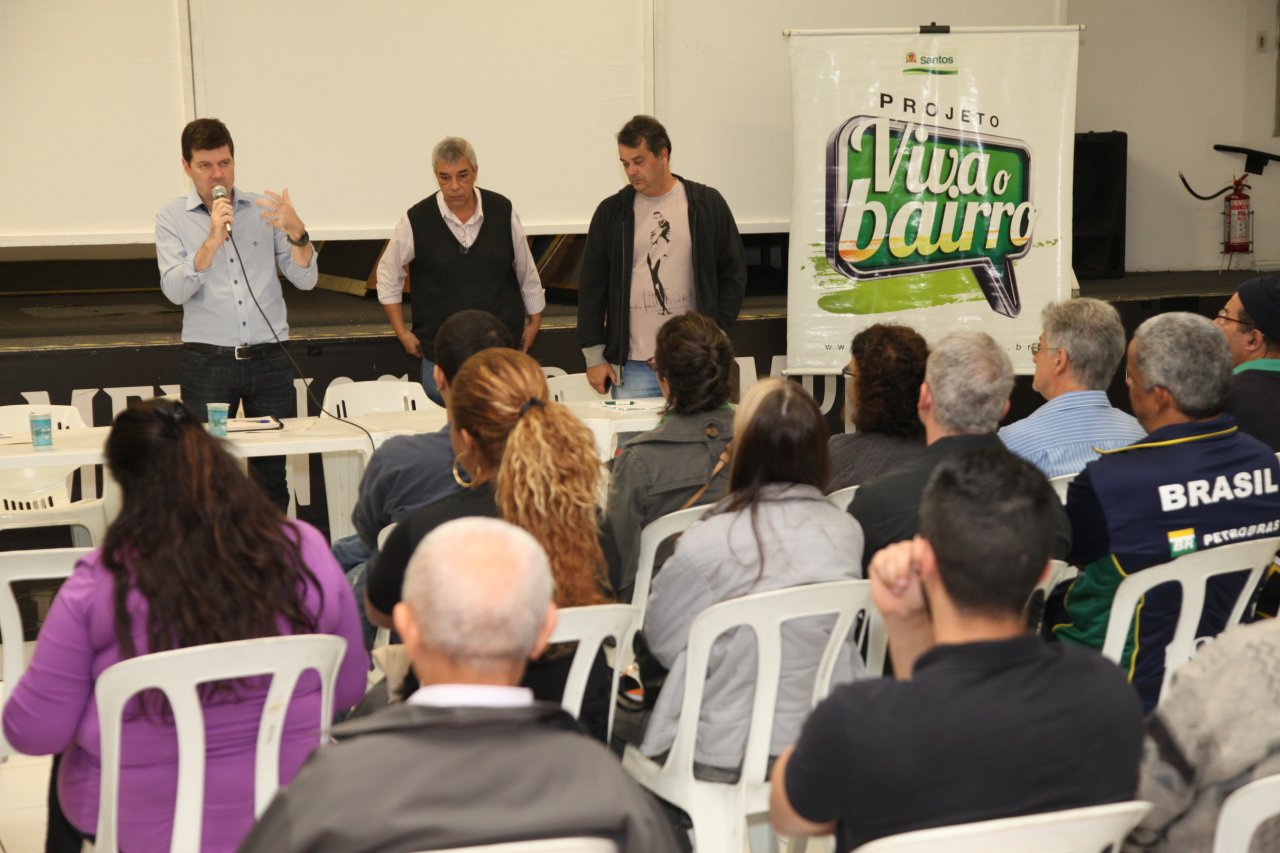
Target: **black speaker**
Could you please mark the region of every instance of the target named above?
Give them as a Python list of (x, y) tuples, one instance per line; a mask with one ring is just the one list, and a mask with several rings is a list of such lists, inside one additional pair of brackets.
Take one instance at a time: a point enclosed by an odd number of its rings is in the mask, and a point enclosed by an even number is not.
[(1073, 240), (1072, 265), (1077, 279), (1119, 278), (1125, 273), (1125, 240), (1127, 153), (1127, 133), (1119, 131), (1079, 133), (1075, 135), (1075, 166), (1073, 186)]

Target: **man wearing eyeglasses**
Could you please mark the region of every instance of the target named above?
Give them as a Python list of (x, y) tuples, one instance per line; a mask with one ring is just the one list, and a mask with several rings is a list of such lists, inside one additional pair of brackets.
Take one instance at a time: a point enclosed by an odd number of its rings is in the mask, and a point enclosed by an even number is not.
[(1106, 392), (1125, 353), (1125, 333), (1116, 309), (1104, 302), (1086, 297), (1048, 304), (1042, 311), (1042, 332), (1037, 343), (1031, 345), (1034, 367), (1033, 388), (1048, 401), (1030, 416), (999, 429), (999, 437), (1010, 451), (1030, 462), (1049, 478), (1077, 473), (1103, 451), (1132, 444), (1147, 434), (1134, 417), (1111, 406)]
[(1264, 442), (1274, 451), (1280, 451), (1280, 395), (1280, 283), (1274, 275), (1246, 280), (1216, 315), (1215, 322), (1227, 338), (1234, 375), (1226, 410), (1232, 414), (1241, 430)]
[[(1050, 596), (1044, 623), (1057, 639), (1101, 649), (1108, 627), (1112, 600), (1124, 577), (1190, 553), (1236, 542), (1280, 534), (1280, 471), (1275, 454), (1257, 439), (1240, 432), (1231, 417), (1223, 412), (1231, 381), (1229, 347), (1207, 318), (1175, 311), (1150, 318), (1137, 328), (1128, 350), (1127, 381), (1132, 411), (1149, 434), (1143, 441), (1102, 454), (1070, 483), (1065, 507), (1072, 527), (1072, 547), (1067, 561), (1083, 570), (1064, 595)], [(1148, 592), (1120, 660), (1148, 711), (1156, 705), (1164, 676), (1164, 651), (1176, 625), (1180, 593), (1173, 584)], [(1215, 636), (1224, 626), (1241, 584), (1238, 574), (1215, 579), (1208, 588), (1198, 636)]]
[[(463, 138), (447, 136), (432, 149), (432, 165), (440, 191), (410, 207), (398, 224), (376, 268), (378, 298), (401, 345), (410, 356), (421, 358), (421, 382), (430, 399), (443, 406), (443, 401), (434, 378), (434, 338), (444, 320), (459, 310), (475, 309), (489, 312), (505, 324), (522, 351), (528, 351), (540, 328), (546, 296), (520, 220), (507, 197), (475, 186), (479, 166), (474, 147)], [(407, 329), (401, 307), (407, 264), (411, 283), (412, 326)]]

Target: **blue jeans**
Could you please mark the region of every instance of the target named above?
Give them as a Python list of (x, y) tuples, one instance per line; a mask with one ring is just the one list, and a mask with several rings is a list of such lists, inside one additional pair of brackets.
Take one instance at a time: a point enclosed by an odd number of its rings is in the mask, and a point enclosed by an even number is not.
[[(295, 417), (297, 412), (292, 366), (286, 354), (278, 349), (263, 357), (237, 361), (233, 355), (217, 355), (184, 349), (181, 388), (181, 398), (195, 419), (207, 422), (207, 404), (211, 402), (226, 402), (233, 417), (242, 401), (247, 417), (272, 416), (279, 418)], [(253, 457), (249, 461), (250, 472), (282, 511), (287, 511), (290, 496), (284, 457)]]
[[(371, 651), (376, 637), (377, 627), (370, 622), (365, 607), (368, 566), (367, 562), (362, 562), (346, 572), (346, 578), (352, 589), (359, 618), (364, 647), (367, 652)], [(393, 642), (398, 642), (399, 638), (392, 632)]]
[(614, 385), (612, 391), (614, 399), (656, 398), (663, 397), (656, 373), (643, 360), (628, 360), (622, 367), (621, 384)]
[(344, 572), (348, 572), (369, 559), (370, 553), (357, 534), (351, 534), (333, 541), (331, 547), (335, 558)]
[(429, 399), (441, 406), (444, 406), (444, 402), (434, 377), (434, 373), (435, 363), (429, 359), (423, 358), (421, 365), (421, 383)]

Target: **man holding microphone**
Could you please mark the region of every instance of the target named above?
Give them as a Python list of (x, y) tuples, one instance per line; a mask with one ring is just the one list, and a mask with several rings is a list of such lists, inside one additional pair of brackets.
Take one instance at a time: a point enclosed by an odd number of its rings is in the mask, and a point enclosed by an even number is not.
[[(184, 307), (181, 397), (196, 418), (206, 419), (208, 402), (227, 402), (233, 415), (243, 400), (246, 417), (291, 417), (297, 414), (292, 368), (281, 343), (288, 338), (288, 326), (277, 268), (299, 289), (310, 290), (317, 284), (316, 252), (285, 188), (281, 195), (268, 190), (263, 196), (235, 189), (234, 144), (225, 124), (214, 118), (201, 118), (188, 123), (181, 136), (183, 168), (192, 183), (192, 190), (163, 207), (156, 215), (156, 250), (163, 292), (169, 300)], [(249, 460), (254, 476), (283, 510), (289, 504), (289, 493), (283, 456)]]

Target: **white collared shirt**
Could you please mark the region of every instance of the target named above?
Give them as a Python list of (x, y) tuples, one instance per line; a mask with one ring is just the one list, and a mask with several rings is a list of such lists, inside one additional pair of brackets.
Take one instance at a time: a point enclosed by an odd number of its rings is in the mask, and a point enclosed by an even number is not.
[[(404, 267), (416, 257), (412, 229), (406, 213), (397, 224), (392, 237), (377, 267), (377, 287), (379, 302), (383, 304), (398, 304), (403, 296), (405, 273)], [(526, 315), (540, 314), (545, 309), (545, 293), (521, 222), (513, 207), (511, 218), (511, 232), (514, 254), (513, 268), (519, 282)], [(480, 190), (475, 188), (476, 210), (465, 224), (448, 207), (441, 192), (436, 194), (437, 203), (444, 222), (461, 246), (468, 248), (473, 244), (484, 221), (484, 215)]]
[(531, 706), (534, 700), (533, 693), (528, 687), (472, 684), (435, 684), (420, 687), (406, 701), (410, 704), (429, 707), (475, 707), (510, 708)]

